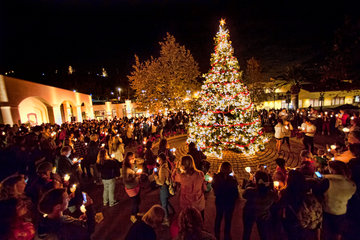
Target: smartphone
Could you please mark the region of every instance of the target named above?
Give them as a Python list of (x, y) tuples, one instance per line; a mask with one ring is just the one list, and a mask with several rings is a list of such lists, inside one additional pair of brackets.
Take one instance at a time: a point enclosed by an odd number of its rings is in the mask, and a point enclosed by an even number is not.
[(84, 192), (82, 192), (83, 200), (84, 205), (86, 202), (87, 204), (87, 200), (86, 193)]
[(266, 167), (268, 166), (264, 165), (264, 169), (268, 168)]
[(234, 172), (232, 172), (228, 175), (233, 176), (234, 176)]
[(317, 171), (315, 173), (318, 178), (322, 178), (323, 177), (321, 173)]
[(25, 182), (27, 185), (29, 178), (28, 177), (24, 177)]
[(156, 168), (154, 168), (154, 172), (157, 172), (159, 170)]

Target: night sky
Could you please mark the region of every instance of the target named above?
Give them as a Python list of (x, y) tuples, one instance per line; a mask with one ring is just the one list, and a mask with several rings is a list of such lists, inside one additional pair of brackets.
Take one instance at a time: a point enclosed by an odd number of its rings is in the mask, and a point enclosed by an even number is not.
[[(265, 73), (274, 77), (280, 74), (289, 65), (311, 61), (329, 48), (334, 38), (334, 31), (343, 24), (346, 15), (357, 17), (359, 8), (351, 1), (282, 1), (138, 1), (70, 1), (50, 0), (46, 1), (32, 0), (21, 1), (14, 0), (10, 1), (1, 1), (0, 12), (1, 35), (0, 42), (0, 74), (10, 70), (15, 70), (14, 77), (51, 84), (46, 75), (56, 71), (65, 71), (70, 64), (75, 70), (96, 73), (103, 67), (109, 72), (108, 85), (116, 85), (115, 81), (125, 81), (134, 61), (134, 54), (138, 54), (141, 60), (160, 54), (158, 42), (169, 32), (194, 55), (195, 60), (199, 62), (201, 73), (208, 72), (210, 55), (213, 51), (213, 39), (217, 31), (220, 18), (226, 18), (236, 56), (239, 60), (241, 69), (245, 69), (245, 61), (252, 56), (259, 60)], [(116, 75), (116, 80), (112, 79)]]

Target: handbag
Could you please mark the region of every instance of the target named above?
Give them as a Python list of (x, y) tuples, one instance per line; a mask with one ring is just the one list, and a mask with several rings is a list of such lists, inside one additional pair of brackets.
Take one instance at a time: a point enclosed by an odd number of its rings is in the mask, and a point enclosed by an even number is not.
[(138, 186), (135, 187), (130, 189), (126, 187), (125, 186), (125, 191), (128, 195), (129, 197), (133, 197), (139, 194), (140, 188), (139, 184)]

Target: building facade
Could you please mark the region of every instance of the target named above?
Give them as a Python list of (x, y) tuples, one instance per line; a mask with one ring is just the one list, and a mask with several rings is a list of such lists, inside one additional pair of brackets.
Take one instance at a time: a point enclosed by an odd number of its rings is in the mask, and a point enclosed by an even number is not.
[[(301, 108), (315, 107), (331, 108), (339, 106), (346, 104), (350, 104), (360, 106), (360, 89), (348, 91), (349, 90), (323, 91), (312, 91), (304, 89), (301, 89), (298, 96), (298, 107)], [(289, 89), (285, 87), (280, 89), (276, 89), (275, 94), (267, 100), (258, 105), (258, 108), (271, 109), (294, 108), (293, 103), (294, 99), (293, 96), (287, 96)], [(286, 100), (291, 98), (291, 101)]]
[(15, 78), (2, 75), (0, 75), (0, 107), (1, 111), (0, 118), (0, 123), (13, 125), (14, 124), (28, 123), (32, 125), (38, 125), (44, 123), (61, 124), (65, 122), (80, 122), (86, 119), (94, 119), (92, 99), (90, 95), (54, 87)]

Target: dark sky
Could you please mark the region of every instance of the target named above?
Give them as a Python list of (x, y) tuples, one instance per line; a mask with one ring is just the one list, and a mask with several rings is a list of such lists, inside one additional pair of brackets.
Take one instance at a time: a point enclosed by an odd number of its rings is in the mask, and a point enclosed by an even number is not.
[(15, 70), (15, 76), (33, 80), (43, 72), (53, 71), (71, 65), (76, 69), (95, 72), (104, 67), (112, 74), (116, 74), (125, 79), (131, 70), (135, 53), (143, 60), (152, 55), (156, 57), (159, 52), (158, 42), (169, 32), (182, 44), (191, 51), (195, 59), (199, 62), (201, 71), (206, 72), (209, 67), (209, 59), (213, 49), (213, 38), (217, 31), (220, 17), (226, 18), (236, 56), (240, 60), (241, 68), (245, 68), (244, 61), (253, 56), (263, 65), (264, 71), (275, 75), (283, 70), (285, 66), (310, 59), (333, 41), (333, 35), (336, 28), (342, 25), (346, 14), (356, 15), (359, 8), (351, 1), (298, 1), (281, 0), (263, 1), (185, 1), (135, 1), (104, 1), (28, 0), (24, 1), (11, 0), (1, 1), (0, 12), (1, 35), (0, 40), (0, 72)]

